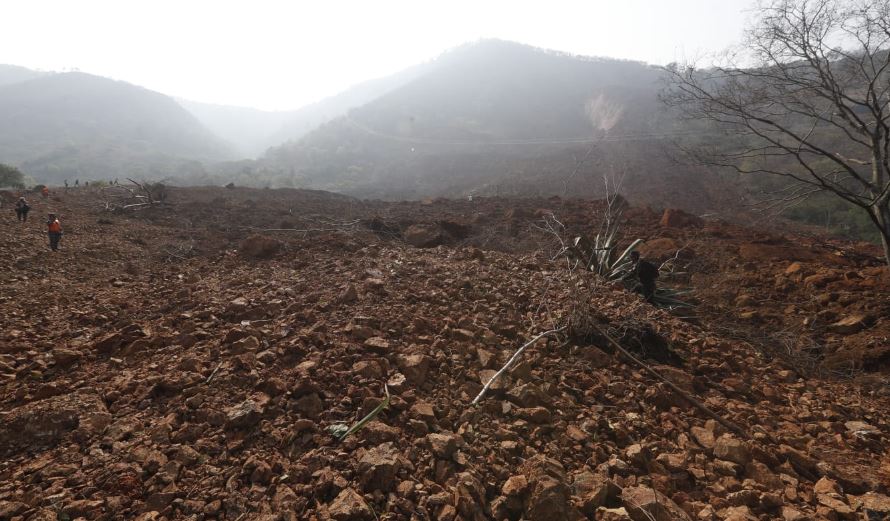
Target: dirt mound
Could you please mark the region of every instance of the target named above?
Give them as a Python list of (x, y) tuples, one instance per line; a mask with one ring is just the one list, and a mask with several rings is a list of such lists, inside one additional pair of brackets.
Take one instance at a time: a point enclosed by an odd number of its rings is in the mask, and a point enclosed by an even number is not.
[(438, 225), (430, 224), (413, 224), (403, 231), (402, 235), (406, 242), (411, 245), (420, 248), (426, 248), (438, 246), (443, 243), (445, 239), (444, 235)]
[(704, 221), (699, 217), (678, 209), (666, 209), (663, 214), (660, 221), (661, 226), (669, 228), (684, 228), (699, 227), (703, 225)]
[(256, 259), (269, 259), (274, 257), (284, 250), (284, 243), (276, 239), (270, 237), (259, 235), (253, 235), (246, 238), (240, 245), (239, 252), (246, 257)]

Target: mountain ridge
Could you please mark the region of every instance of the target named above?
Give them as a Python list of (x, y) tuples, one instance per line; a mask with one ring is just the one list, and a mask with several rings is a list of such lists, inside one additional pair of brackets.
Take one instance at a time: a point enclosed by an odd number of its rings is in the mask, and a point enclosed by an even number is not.
[[(485, 40), (451, 49), (432, 62), (420, 76), (306, 135), (303, 139), (272, 148), (254, 164), (225, 173), (239, 182), (266, 185), (305, 187), (341, 191), (354, 196), (391, 199), (516, 193), (510, 189), (511, 182), (530, 195), (555, 195), (602, 196), (603, 177), (626, 180), (622, 189), (633, 199), (645, 204), (685, 206), (705, 211), (723, 205), (708, 195), (714, 192), (703, 179), (694, 179), (703, 169), (665, 162), (664, 144), (674, 135), (697, 130), (672, 118), (659, 102), (661, 70), (642, 62), (578, 56), (500, 40)], [(694, 189), (687, 195), (673, 189), (677, 183), (687, 183)], [(722, 186), (730, 194), (735, 188), (727, 184)], [(657, 162), (660, 168), (654, 172), (650, 165)], [(721, 177), (708, 178), (720, 185)]]
[(58, 183), (70, 176), (103, 177), (128, 174), (154, 177), (176, 174), (177, 168), (190, 161), (214, 161), (234, 158), (227, 146), (201, 125), (195, 117), (183, 109), (169, 96), (129, 83), (80, 72), (48, 74), (5, 85), (0, 88), (0, 160), (20, 165), (25, 172), (42, 181)]

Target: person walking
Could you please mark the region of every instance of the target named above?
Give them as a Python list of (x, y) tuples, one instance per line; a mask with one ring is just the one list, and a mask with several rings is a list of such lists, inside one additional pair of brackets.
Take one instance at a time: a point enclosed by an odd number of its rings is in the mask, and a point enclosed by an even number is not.
[(62, 228), (59, 220), (54, 212), (47, 215), (48, 217), (47, 226), (49, 242), (50, 247), (53, 252), (58, 250), (60, 240), (62, 236)]
[(28, 213), (31, 207), (30, 206), (24, 197), (20, 197), (15, 205), (15, 211), (19, 222), (26, 222)]

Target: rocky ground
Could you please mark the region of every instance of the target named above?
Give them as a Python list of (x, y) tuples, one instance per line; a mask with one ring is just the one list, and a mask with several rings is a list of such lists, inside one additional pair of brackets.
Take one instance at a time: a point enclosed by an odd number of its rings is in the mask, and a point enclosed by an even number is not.
[[(600, 220), (601, 204), (589, 201), (488, 199), (391, 203), (360, 201), (321, 192), (195, 188), (173, 190), (165, 207), (127, 214), (105, 212), (99, 191), (56, 192), (49, 200), (34, 199), (31, 224), (16, 224), (10, 206), (14, 194), (0, 192), (0, 519), (352, 519), (539, 520), (886, 519), (890, 514), (890, 385), (890, 277), (872, 246), (798, 235), (763, 232), (677, 213), (634, 208), (626, 210), (625, 239), (643, 237), (646, 258), (670, 260), (661, 284), (693, 290), (694, 311), (658, 311), (622, 288), (566, 268), (565, 258), (553, 258), (555, 237), (539, 229), (551, 214), (571, 233), (589, 233)], [(604, 332), (742, 432), (730, 432), (661, 381), (614, 352)], [(517, 348), (542, 331), (567, 325), (571, 327), (533, 346), (476, 407), (470, 402)], [(60, 252), (49, 253), (39, 220), (49, 209), (61, 214), (65, 234)], [(367, 426), (340, 442), (330, 429), (354, 423), (381, 404), (388, 390), (390, 403)]]

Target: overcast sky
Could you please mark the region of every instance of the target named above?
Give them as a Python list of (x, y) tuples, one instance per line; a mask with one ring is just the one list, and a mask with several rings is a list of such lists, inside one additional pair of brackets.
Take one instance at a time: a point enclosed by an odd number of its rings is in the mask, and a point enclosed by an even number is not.
[(389, 74), (416, 63), (430, 60), (446, 49), (481, 38), (500, 38), (578, 54), (632, 59), (661, 64), (718, 51), (738, 41), (753, 0), (553, 0), (530, 2), (515, 0), (312, 0), (151, 0), (24, 0), (2, 2), (3, 27), (0, 31), (0, 62), (47, 70), (77, 69), (134, 83), (175, 96), (206, 102), (257, 107), (272, 110), (295, 108), (332, 94), (361, 81)]

